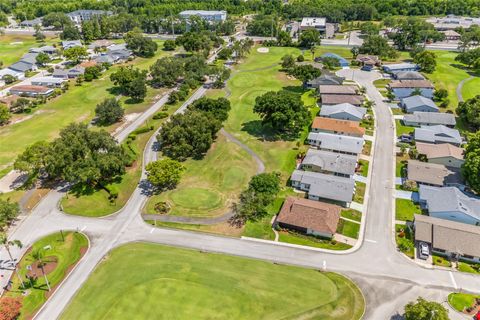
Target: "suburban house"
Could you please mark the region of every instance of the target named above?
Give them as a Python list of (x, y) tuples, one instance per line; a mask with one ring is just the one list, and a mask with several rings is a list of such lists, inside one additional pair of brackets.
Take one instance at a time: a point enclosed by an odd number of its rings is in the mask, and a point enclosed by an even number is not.
[(36, 48), (30, 48), (29, 51), (31, 53), (45, 53), (49, 55), (53, 55), (57, 54), (57, 49), (54, 47), (49, 45), (45, 45), (47, 46), (44, 46)]
[(4, 104), (5, 105), (11, 110), (12, 105), (20, 98), (20, 96), (13, 94), (1, 97), (0, 98), (0, 103)]
[(39, 53), (34, 53), (31, 52), (24, 54), (20, 60), (20, 62), (25, 62), (36, 66), (36, 57), (37, 57)]
[(407, 63), (400, 63), (396, 64), (384, 64), (383, 67), (384, 71), (389, 73), (393, 73), (403, 71), (415, 71), (419, 70), (419, 66), (417, 64)]
[(415, 160), (408, 160), (407, 169), (407, 179), (417, 182), (418, 184), (422, 184), (441, 187), (444, 186), (454, 186), (464, 190), (465, 185), (459, 168), (451, 167), (446, 167), (445, 165), (433, 163), (423, 162)]
[(308, 193), (308, 199), (314, 200), (327, 199), (337, 201), (347, 205), (352, 201), (353, 195), (355, 188), (355, 183), (354, 179), (337, 176), (333, 175), (314, 172), (309, 171), (295, 170), (291, 177), (291, 182), (293, 187), (299, 189)]
[(97, 48), (106, 48), (114, 44), (112, 41), (104, 39), (100, 39), (102, 40), (96, 40), (89, 44), (88, 47), (89, 49), (93, 50)]
[(326, 94), (345, 95), (358, 95), (358, 87), (353, 85), (320, 85), (319, 88), (319, 93), (322, 95)]
[(356, 107), (348, 103), (341, 103), (343, 104), (331, 105), (326, 105), (322, 106), (319, 114), (320, 116), (330, 118), (342, 120), (361, 121), (364, 117), (368, 109), (361, 107)]
[(416, 147), (418, 154), (423, 155), (426, 157), (429, 163), (435, 163), (444, 165), (450, 167), (460, 168), (464, 163), (463, 149), (448, 143), (436, 144), (417, 142)]
[(347, 136), (321, 132), (316, 133), (314, 132), (310, 132), (307, 139), (308, 144), (318, 147), (320, 150), (324, 150), (354, 155), (358, 155), (362, 152), (364, 140), (363, 138)]
[(480, 198), (468, 195), (455, 187), (436, 187), (424, 185), (420, 185), (419, 190), (419, 201), (422, 207), (428, 210), (430, 216), (453, 221), (475, 225), (480, 225)]
[(0, 70), (0, 79), (1, 79), (6, 75), (10, 75), (17, 79), (17, 80), (21, 80), (25, 79), (25, 73), (20, 71), (13, 70), (9, 68), (5, 68)]
[(431, 249), (432, 252), (438, 254), (446, 256), (451, 259), (456, 260), (464, 260), (470, 262), (480, 263), (480, 233), (480, 227), (452, 221), (437, 218), (429, 216), (415, 214), (414, 219), (415, 241), (416, 247), (421, 242), (427, 243)]
[(204, 20), (209, 21), (225, 21), (227, 18), (227, 12), (225, 11), (216, 11), (196, 10), (186, 10), (179, 13), (180, 18), (184, 19), (188, 19), (192, 16), (197, 16)]
[(437, 144), (442, 143), (448, 143), (452, 144), (456, 146), (460, 146), (463, 142), (463, 140), (458, 130), (447, 127), (443, 125), (427, 126), (422, 125), (420, 128), (416, 128), (414, 132), (414, 138), (416, 142), (424, 142)]
[(427, 98), (431, 99), (433, 96), (434, 88), (433, 84), (429, 81), (425, 80), (394, 80), (388, 85), (397, 99), (401, 99), (412, 96), (418, 89), (421, 95)]
[(307, 152), (300, 166), (301, 170), (323, 173), (328, 173), (340, 176), (349, 177), (354, 175), (357, 164), (357, 157), (353, 155), (342, 154), (329, 151), (313, 149), (311, 147)]
[(327, 73), (322, 73), (322, 75), (321, 76), (309, 81), (306, 83), (306, 87), (311, 89), (315, 89), (319, 88), (320, 85), (342, 85), (345, 78), (343, 77), (336, 76), (335, 74)]
[(92, 66), (96, 66), (97, 64), (98, 63), (94, 60), (89, 60), (81, 62), (78, 66), (85, 68), (92, 67)]
[(460, 40), (461, 36), (461, 34), (460, 34), (454, 30), (446, 30), (441, 32), (445, 35), (445, 39), (451, 41), (456, 41)]
[(420, 112), (439, 112), (439, 108), (436, 105), (431, 99), (424, 97), (420, 95), (413, 95), (415, 96), (410, 96), (403, 98), (401, 102), (401, 106), (407, 113)]
[(68, 75), (68, 78), (75, 78), (79, 76), (84, 74), (85, 72), (85, 68), (81, 66), (78, 65), (73, 67), (67, 71)]
[(359, 95), (348, 95), (342, 94), (344, 95), (334, 94), (323, 94), (320, 96), (322, 107), (326, 105), (335, 105), (344, 103), (348, 103), (355, 106), (359, 106), (363, 105), (364, 100), (365, 100), (363, 96)]
[(35, 86), (42, 86), (52, 88), (58, 88), (62, 87), (66, 80), (61, 78), (50, 76), (52, 77), (40, 77), (34, 78), (31, 80), (31, 84)]
[(107, 63), (108, 64), (114, 64), (116, 62), (114, 57), (108, 54), (104, 54), (102, 55), (98, 55), (100, 56), (96, 57), (94, 61), (99, 64)]
[(287, 197), (274, 223), (274, 226), (278, 226), (282, 228), (291, 229), (305, 234), (317, 236), (325, 238), (332, 238), (336, 231), (339, 220), (340, 219), (341, 207), (337, 205), (295, 197)]
[(393, 73), (393, 77), (398, 80), (426, 80), (424, 76), (419, 72), (415, 71), (399, 71)]
[(12, 95), (27, 96), (31, 97), (48, 96), (53, 93), (54, 89), (42, 86), (30, 85), (19, 85), (13, 87), (9, 89), (9, 91)]
[(17, 62), (9, 66), (8, 69), (10, 69), (16, 72), (23, 73), (30, 71), (36, 70), (37, 68), (36, 64), (20, 60), (20, 61)]
[(37, 25), (42, 25), (42, 22), (43, 18), (41, 17), (36, 18), (31, 20), (25, 20), (20, 22), (19, 25), (21, 27), (35, 27)]
[(358, 54), (355, 60), (361, 64), (361, 65), (371, 67), (379, 66), (381, 63), (381, 61), (378, 56), (374, 55)]
[(412, 114), (405, 115), (403, 119), (404, 124), (408, 126), (425, 126), (442, 125), (453, 128), (456, 124), (455, 116), (449, 113), (431, 112), (417, 112), (417, 111)]
[(77, 10), (66, 14), (71, 19), (71, 21), (78, 25), (85, 21), (91, 20), (92, 18), (100, 16), (107, 15), (109, 16), (113, 14), (111, 11), (99, 10), (90, 10), (80, 9), (82, 10)]
[(319, 58), (314, 59), (316, 60), (320, 60), (320, 61), (324, 58), (334, 58), (338, 60), (341, 68), (348, 68), (350, 64), (349, 61), (337, 54), (333, 53), (325, 53)]
[(67, 41), (62, 41), (62, 46), (64, 50), (66, 50), (73, 47), (77, 47), (77, 46), (81, 47), (83, 46), (80, 40), (65, 40)]
[(365, 128), (359, 126), (359, 122), (346, 120), (342, 120), (329, 118), (319, 117), (315, 117), (311, 129), (314, 132), (324, 132), (357, 137), (362, 137), (365, 133)]

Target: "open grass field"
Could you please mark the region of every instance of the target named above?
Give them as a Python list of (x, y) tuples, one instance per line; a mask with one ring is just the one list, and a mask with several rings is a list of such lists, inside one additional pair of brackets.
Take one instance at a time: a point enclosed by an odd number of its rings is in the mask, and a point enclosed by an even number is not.
[(448, 297), (448, 301), (451, 306), (458, 311), (462, 312), (464, 309), (473, 306), (475, 298), (476, 298), (480, 299), (480, 295), (475, 295), (463, 293), (450, 293)]
[(271, 135), (262, 128), (259, 116), (252, 112), (256, 97), (269, 91), (290, 90), (302, 94), (305, 102), (311, 105), (315, 104), (315, 99), (310, 95), (310, 91), (303, 93), (299, 81), (290, 79), (282, 72), (279, 72), (280, 68), (279, 64), (281, 57), (287, 54), (300, 55), (300, 50), (296, 48), (284, 48), (270, 47), (268, 53), (258, 53), (255, 46), (245, 61), (236, 67), (237, 72), (233, 73), (227, 84), (232, 93), (230, 97), (232, 108), (229, 118), (225, 124), (226, 129), (251, 148), (264, 160), (267, 171), (280, 171), (284, 179), (289, 176), (295, 165), (295, 158), (298, 151), (294, 149), (297, 141), (272, 140)]
[[(91, 82), (84, 82), (81, 86), (77, 86), (72, 83), (69, 90), (60, 96), (35, 109), (33, 113), (20, 122), (6, 126), (0, 128), (0, 170), (5, 168), (11, 166), (17, 155), (23, 151), (25, 147), (41, 140), (50, 140), (56, 137), (60, 129), (72, 122), (89, 122), (94, 116), (94, 112), (95, 106), (105, 98), (115, 97), (111, 90), (113, 85), (108, 76), (118, 67), (112, 67), (98, 79)], [(149, 92), (145, 102), (135, 105), (124, 104), (127, 113), (140, 111), (146, 108), (152, 100), (154, 96), (163, 91), (149, 88)], [(168, 54), (159, 49), (155, 58), (148, 59), (148, 63), (154, 63), (158, 57)], [(138, 58), (129, 64), (136, 65), (137, 62), (144, 67), (148, 65), (145, 59)]]
[(395, 199), (396, 216), (396, 220), (407, 221), (413, 221), (414, 215), (415, 214), (421, 214), (421, 210), (419, 205), (415, 204), (413, 201), (405, 199)]
[[(81, 258), (87, 249), (88, 245), (88, 240), (83, 234), (71, 232), (64, 232), (64, 242), (60, 233), (56, 233), (45, 237), (37, 241), (21, 260), (19, 264), (19, 272), (24, 281), (30, 294), (22, 296), (21, 284), (15, 274), (12, 278), (13, 283), (12, 290), (6, 293), (7, 296), (18, 297), (22, 298), (22, 307), (19, 319), (31, 319), (34, 314), (43, 304), (47, 299), (48, 292), (45, 280), (40, 271), (36, 268), (36, 264), (32, 257), (31, 253), (37, 250), (41, 250), (47, 263), (44, 268), (51, 287), (53, 288), (61, 282), (72, 268)], [(32, 289), (24, 276), (30, 274), (35, 271), (37, 278)], [(33, 271), (27, 271), (26, 266), (32, 266)], [(44, 248), (48, 246), (52, 247), (49, 250)]]
[(466, 100), (472, 98), (480, 94), (480, 80), (479, 76), (465, 82), (462, 89), (462, 95), (465, 101)]
[(232, 203), (236, 200), (242, 189), (246, 187), (251, 177), (256, 173), (257, 167), (256, 163), (248, 153), (232, 142), (228, 141), (223, 135), (219, 135), (216, 141), (203, 159), (199, 160), (190, 159), (183, 163), (186, 169), (178, 186), (173, 190), (163, 192), (150, 198), (146, 207), (147, 213), (155, 213), (154, 206), (158, 201), (167, 201), (171, 206), (171, 210), (168, 214), (175, 215), (200, 216), (214, 216), (222, 214), (229, 209)]
[(339, 274), (318, 272), (314, 270), (274, 264), (267, 262), (224, 255), (207, 253), (152, 244), (134, 243), (115, 249), (104, 259), (78, 293), (62, 315), (61, 319), (165, 319), (277, 319), (281, 318), (322, 319), (328, 320), (339, 319), (360, 319), (364, 309), (364, 300), (360, 291), (353, 283)]
[(60, 41), (59, 38), (47, 37), (44, 42), (37, 42), (32, 35), (18, 35), (4, 34), (0, 36), (0, 61), (2, 61), (4, 66), (8, 66), (18, 61), (24, 54), (28, 52), (30, 48), (34, 47), (38, 47), (42, 46), (46, 44), (52, 44), (57, 41)]

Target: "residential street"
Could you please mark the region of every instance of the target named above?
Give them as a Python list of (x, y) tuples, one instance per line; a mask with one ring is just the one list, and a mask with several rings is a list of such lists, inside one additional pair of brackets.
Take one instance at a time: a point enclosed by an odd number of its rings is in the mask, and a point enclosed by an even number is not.
[[(125, 207), (116, 214), (102, 218), (87, 218), (63, 214), (58, 208), (59, 201), (65, 194), (60, 190), (50, 192), (25, 220), (13, 230), (9, 238), (21, 240), (24, 245), (24, 249), (14, 249), (12, 254), (19, 259), (28, 247), (36, 240), (50, 233), (61, 230), (78, 230), (88, 235), (91, 247), (84, 257), (50, 298), (38, 314), (36, 319), (56, 319), (97, 265), (111, 249), (123, 244), (134, 241), (146, 241), (206, 251), (223, 253), (272, 261), (278, 263), (282, 263), (340, 272), (354, 279), (362, 289), (368, 301), (365, 319), (388, 319), (401, 309), (405, 303), (419, 295), (439, 299), (446, 298), (448, 292), (461, 288), (467, 291), (478, 292), (480, 287), (480, 278), (473, 275), (449, 271), (424, 269), (399, 253), (395, 247), (392, 228), (394, 204), (393, 200), (394, 180), (394, 130), (392, 116), (381, 95), (371, 82), (381, 76), (376, 72), (365, 72), (357, 70), (341, 70), (339, 74), (356, 81), (367, 88), (367, 94), (375, 103), (376, 128), (375, 151), (371, 163), (372, 169), (365, 227), (361, 232), (359, 241), (364, 240), (355, 252), (344, 253), (340, 252), (330, 253), (288, 246), (270, 242), (261, 242), (172, 229), (153, 228), (142, 220), (140, 214), (147, 197), (145, 175)], [(144, 159), (148, 162), (156, 158), (154, 148), (155, 134), (146, 147)], [(201, 87), (190, 99), (201, 97), (206, 91)], [(0, 260), (7, 261), (6, 254), (3, 249), (0, 253)], [(187, 101), (177, 112), (181, 112), (188, 105)], [(2, 272), (6, 278), (11, 273)]]

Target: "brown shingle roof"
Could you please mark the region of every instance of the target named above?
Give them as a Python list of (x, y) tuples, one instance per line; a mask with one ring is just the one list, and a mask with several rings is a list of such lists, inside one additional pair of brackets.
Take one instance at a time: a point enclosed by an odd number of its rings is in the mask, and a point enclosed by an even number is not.
[(353, 95), (357, 95), (357, 87), (352, 85), (321, 85), (320, 84), (319, 89), (320, 94), (340, 94)]
[(393, 81), (388, 85), (392, 88), (434, 88), (433, 84), (430, 81), (426, 80), (395, 80), (397, 81)]
[(419, 154), (423, 154), (429, 159), (445, 157), (451, 156), (457, 159), (463, 159), (463, 154), (464, 150), (463, 149), (448, 143), (436, 144), (425, 143), (421, 142), (417, 142), (416, 147)]
[(80, 64), (80, 66), (85, 68), (95, 66), (97, 65), (97, 62), (94, 60), (88, 60), (90, 61), (85, 61)]
[(415, 240), (431, 243), (434, 248), (445, 250), (449, 252), (458, 253), (464, 255), (470, 255), (476, 257), (480, 257), (480, 247), (478, 244), (480, 241), (480, 227), (464, 223), (455, 222), (448, 220), (415, 214)]
[(372, 55), (358, 54), (356, 60), (357, 61), (367, 64), (371, 64), (373, 65), (378, 64), (381, 62), (378, 56), (374, 55)]
[(459, 169), (457, 168), (446, 167), (446, 166), (439, 164), (423, 162), (415, 160), (409, 160), (407, 168), (408, 172), (408, 179), (419, 182), (433, 185), (442, 186), (446, 184), (462, 184), (463, 182)]
[(277, 218), (277, 222), (299, 227), (306, 228), (319, 232), (335, 234), (340, 215), (341, 208), (336, 205), (301, 198), (288, 197), (285, 201)]
[(334, 104), (349, 103), (353, 105), (360, 105), (362, 104), (364, 100), (363, 96), (357, 95), (344, 95), (326, 94), (322, 94), (321, 97), (321, 103), (330, 105)]
[(318, 129), (324, 131), (331, 131), (342, 132), (359, 135), (365, 135), (365, 129), (359, 126), (359, 122), (354, 121), (342, 120), (335, 119), (333, 118), (315, 117), (312, 125), (312, 129)]
[(10, 90), (27, 92), (31, 92), (44, 93), (50, 91), (51, 89), (47, 87), (42, 86), (30, 85), (19, 85), (11, 88)]

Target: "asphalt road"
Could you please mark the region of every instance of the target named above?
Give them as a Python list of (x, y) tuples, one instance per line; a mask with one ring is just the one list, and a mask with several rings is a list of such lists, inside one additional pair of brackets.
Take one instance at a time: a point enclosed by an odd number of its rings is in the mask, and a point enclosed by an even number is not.
[[(448, 271), (423, 269), (397, 252), (393, 240), (394, 140), (394, 131), (392, 116), (377, 89), (372, 85), (372, 81), (381, 75), (375, 72), (344, 70), (340, 74), (356, 81), (367, 88), (367, 94), (376, 104), (375, 108), (377, 131), (372, 166), (372, 178), (370, 188), (363, 242), (356, 251), (349, 253), (331, 253), (281, 245), (269, 242), (260, 242), (171, 229), (153, 228), (142, 220), (140, 214), (147, 198), (145, 175), (124, 208), (114, 215), (102, 218), (87, 218), (63, 214), (58, 208), (58, 203), (65, 193), (61, 190), (50, 192), (24, 221), (14, 229), (9, 238), (22, 240), (24, 249), (13, 249), (13, 255), (19, 259), (27, 248), (38, 239), (57, 230), (78, 230), (88, 235), (91, 246), (85, 256), (53, 294), (37, 315), (36, 319), (56, 319), (88, 277), (95, 267), (111, 249), (123, 244), (135, 241), (145, 241), (206, 251), (222, 253), (271, 261), (275, 262), (340, 272), (354, 279), (367, 295), (368, 305), (365, 319), (384, 319), (392, 315), (416, 293), (441, 297), (448, 292), (461, 288), (467, 291), (478, 292), (480, 287), (480, 278), (473, 275)], [(145, 151), (145, 162), (155, 160), (154, 139), (151, 139)], [(201, 88), (193, 96), (201, 96), (205, 88)], [(0, 260), (7, 260), (4, 250), (0, 254)], [(411, 294), (396, 294), (397, 289)]]

